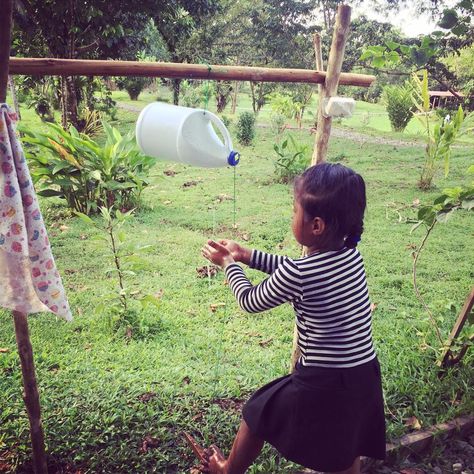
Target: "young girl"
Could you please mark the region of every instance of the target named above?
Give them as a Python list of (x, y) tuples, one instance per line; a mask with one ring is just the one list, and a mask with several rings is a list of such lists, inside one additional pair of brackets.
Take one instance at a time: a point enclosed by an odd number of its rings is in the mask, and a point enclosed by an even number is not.
[[(276, 379), (255, 392), (243, 408), (241, 424), (228, 459), (214, 445), (208, 450), (204, 470), (211, 473), (230, 474), (244, 473), (257, 457), (266, 441), (273, 445), (285, 458), (318, 471), (355, 474), (360, 472), (360, 455), (382, 459), (385, 455), (385, 427), (380, 370), (372, 342), (371, 321), (371, 307), (362, 257), (356, 247), (363, 230), (363, 218), (366, 205), (365, 184), (361, 176), (343, 165), (324, 163), (309, 168), (295, 182), (292, 230), (297, 242), (307, 248), (307, 257), (293, 259), (244, 248), (232, 240), (209, 241), (202, 251), (205, 258), (224, 268), (230, 286), (242, 309), (254, 313), (268, 310), (289, 301), (294, 308), (301, 356), (292, 374)], [(259, 284), (253, 287), (237, 261), (271, 275)]]

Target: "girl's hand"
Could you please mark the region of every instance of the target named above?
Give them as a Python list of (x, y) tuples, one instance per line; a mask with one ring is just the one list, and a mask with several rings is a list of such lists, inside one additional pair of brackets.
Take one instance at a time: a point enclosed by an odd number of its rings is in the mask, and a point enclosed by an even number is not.
[(229, 249), (225, 246), (212, 240), (208, 240), (207, 244), (202, 249), (202, 255), (207, 259), (213, 263), (223, 268), (227, 267), (230, 263), (235, 263), (235, 260), (232, 255)]
[(224, 239), (219, 241), (220, 244), (227, 248), (230, 252), (235, 261), (238, 261), (248, 265), (250, 263), (251, 255), (251, 250), (243, 247), (235, 241), (231, 240)]

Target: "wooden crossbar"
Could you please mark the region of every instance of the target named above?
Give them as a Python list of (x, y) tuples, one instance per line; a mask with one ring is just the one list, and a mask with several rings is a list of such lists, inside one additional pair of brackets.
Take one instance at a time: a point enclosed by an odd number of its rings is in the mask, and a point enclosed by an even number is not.
[[(302, 69), (291, 69), (199, 64), (171, 63), (101, 60), (62, 59), (46, 58), (24, 58), (10, 57), (9, 74), (23, 75), (100, 76), (140, 76), (170, 78), (179, 78), (268, 82), (295, 82), (321, 84), (326, 81), (326, 72)], [(375, 79), (375, 76), (362, 74), (342, 73), (339, 80), (339, 84), (363, 87), (369, 87)]]

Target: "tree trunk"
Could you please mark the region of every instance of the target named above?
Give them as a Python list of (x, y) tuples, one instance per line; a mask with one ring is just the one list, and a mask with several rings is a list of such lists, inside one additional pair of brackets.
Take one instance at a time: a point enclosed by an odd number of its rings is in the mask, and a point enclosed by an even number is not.
[(255, 93), (255, 86), (254, 82), (251, 81), (250, 84), (252, 99), (252, 106), (254, 114), (258, 113), (257, 112), (257, 101)]
[(238, 92), (239, 87), (240, 83), (237, 81), (235, 81), (234, 84), (234, 92), (232, 98), (232, 106), (231, 111), (232, 115), (234, 115), (236, 111), (237, 102)]
[(78, 124), (78, 111), (77, 94), (75, 85), (74, 78), (70, 76), (61, 76), (61, 100), (62, 122), (63, 129), (67, 129), (70, 124), (77, 128)]
[(19, 120), (21, 120), (21, 116), (20, 111), (18, 100), (15, 87), (14, 81), (12, 76), (8, 76), (8, 82), (10, 90), (10, 94), (11, 94), (14, 106), (15, 111)]
[(180, 89), (181, 79), (174, 79), (172, 80), (173, 94), (173, 101), (174, 105), (179, 105), (179, 99)]

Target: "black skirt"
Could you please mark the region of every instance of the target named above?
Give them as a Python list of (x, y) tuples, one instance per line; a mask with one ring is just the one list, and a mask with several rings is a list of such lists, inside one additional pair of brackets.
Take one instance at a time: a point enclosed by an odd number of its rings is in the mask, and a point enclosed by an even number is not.
[(367, 363), (353, 368), (335, 369), (302, 366), (298, 364), (294, 373), (275, 380), (256, 391), (243, 408), (243, 418), (253, 433), (271, 444), (286, 458), (308, 468), (321, 471), (339, 471), (349, 468), (357, 456), (365, 456), (377, 459), (385, 459), (385, 426), (383, 398), (379, 362), (375, 359)]

